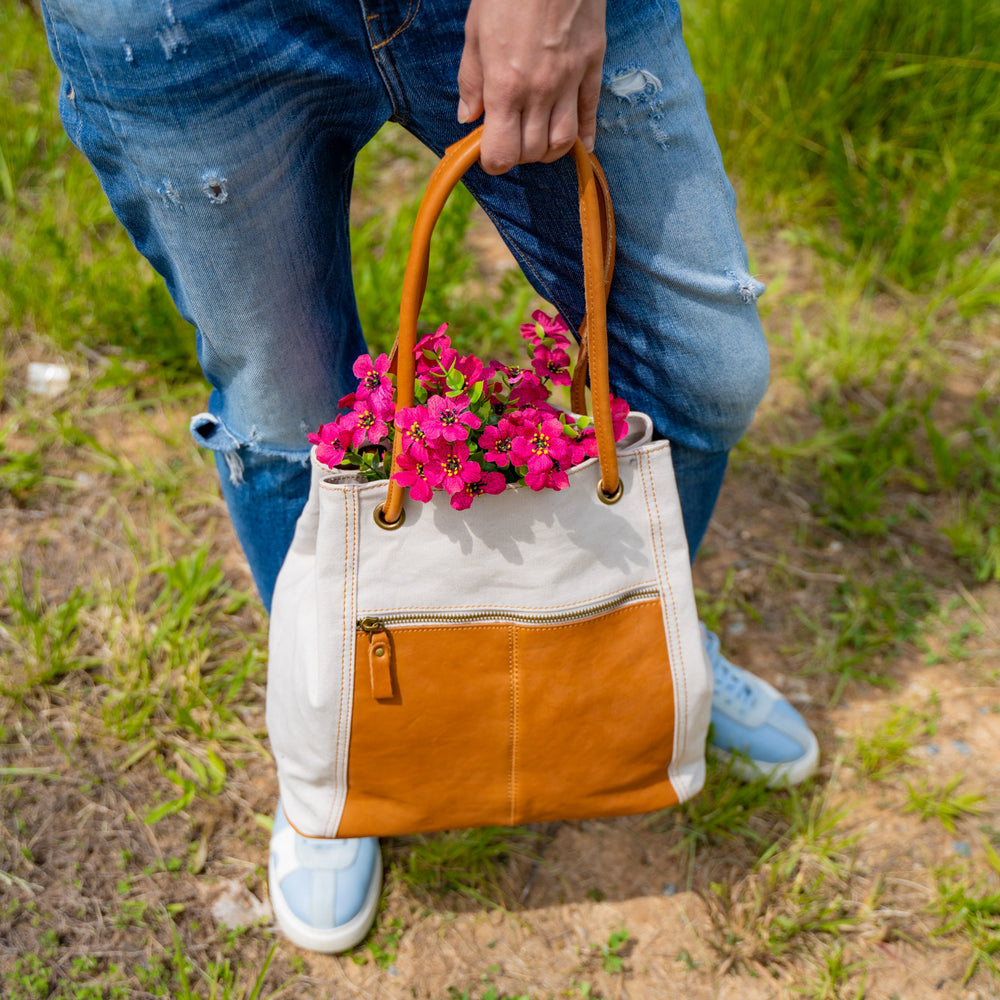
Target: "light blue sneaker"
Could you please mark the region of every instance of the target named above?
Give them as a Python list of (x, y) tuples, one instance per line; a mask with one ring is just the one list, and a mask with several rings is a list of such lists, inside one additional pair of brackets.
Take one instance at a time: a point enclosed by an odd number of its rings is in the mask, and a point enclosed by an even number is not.
[(279, 802), (274, 820), (269, 859), (269, 894), (276, 922), (284, 934), (296, 945), (316, 952), (337, 953), (349, 950), (364, 939), (374, 922), (381, 893), (382, 865), (377, 838), (324, 840), (303, 837), (290, 826)]
[(713, 755), (731, 763), (733, 773), (748, 781), (765, 776), (770, 787), (797, 785), (816, 772), (819, 758), (818, 741), (803, 718), (777, 690), (765, 681), (729, 662), (722, 654), (717, 636), (702, 626), (705, 649), (714, 677), (709, 750)]

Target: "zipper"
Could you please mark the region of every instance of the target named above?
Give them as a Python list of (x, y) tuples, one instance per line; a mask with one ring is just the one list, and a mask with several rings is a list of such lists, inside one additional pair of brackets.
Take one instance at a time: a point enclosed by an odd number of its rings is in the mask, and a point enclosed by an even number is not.
[(358, 619), (357, 628), (369, 637), (369, 664), (372, 695), (377, 701), (391, 701), (395, 696), (393, 661), (393, 647), (390, 628), (411, 625), (454, 625), (496, 622), (524, 625), (547, 625), (578, 621), (608, 613), (630, 604), (658, 596), (659, 592), (655, 585), (645, 585), (621, 593), (598, 603), (560, 612), (527, 612), (504, 609), (479, 609), (467, 611), (439, 612), (392, 612), (377, 616), (366, 616)]
[(486, 622), (496, 622), (531, 625), (557, 624), (572, 621), (581, 620), (611, 612), (630, 603), (658, 596), (658, 588), (654, 585), (646, 585), (622, 593), (598, 603), (560, 612), (525, 612), (506, 609), (479, 609), (467, 611), (441, 612), (392, 612), (377, 616), (368, 616), (358, 619), (357, 626), (359, 630), (371, 635), (387, 631), (389, 627), (416, 624), (460, 624)]

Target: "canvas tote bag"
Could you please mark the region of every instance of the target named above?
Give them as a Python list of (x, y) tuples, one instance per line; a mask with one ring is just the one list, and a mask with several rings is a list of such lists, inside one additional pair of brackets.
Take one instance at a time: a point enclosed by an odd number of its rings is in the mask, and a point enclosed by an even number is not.
[[(702, 785), (712, 685), (698, 626), (687, 548), (667, 440), (652, 442), (649, 418), (631, 413), (629, 435), (615, 446), (609, 408), (602, 223), (609, 234), (590, 159), (578, 141), (573, 153), (578, 172), (587, 314), (587, 351), (599, 456), (569, 470), (570, 487), (560, 491), (509, 487), (500, 494), (480, 496), (469, 510), (455, 511), (443, 492), (425, 504), (409, 501), (396, 483), (358, 481), (355, 475), (313, 463), (311, 491), (274, 592), (270, 628), (267, 721), (285, 813), (298, 832), (311, 837), (383, 836), (453, 828), (620, 815), (657, 810), (692, 796)], [(449, 192), (479, 156), (478, 131), (449, 148), (433, 174), (416, 220), (403, 289), (397, 355), (396, 407), (413, 406), (416, 321), (426, 283), (431, 231)]]

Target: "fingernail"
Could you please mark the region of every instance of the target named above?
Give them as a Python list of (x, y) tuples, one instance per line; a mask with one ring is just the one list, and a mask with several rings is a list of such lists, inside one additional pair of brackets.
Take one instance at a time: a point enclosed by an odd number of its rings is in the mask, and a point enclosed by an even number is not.
[(458, 106), (457, 117), (458, 122), (464, 124), (469, 121), (470, 116), (468, 107), (464, 101), (460, 99)]
[(592, 135), (588, 136), (582, 137), (582, 142), (586, 151), (589, 153), (593, 153), (595, 146), (595, 137)]

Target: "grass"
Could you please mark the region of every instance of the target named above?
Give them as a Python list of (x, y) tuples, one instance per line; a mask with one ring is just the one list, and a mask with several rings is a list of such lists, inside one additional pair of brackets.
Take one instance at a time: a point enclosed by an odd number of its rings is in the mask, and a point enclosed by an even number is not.
[(866, 778), (878, 780), (894, 775), (900, 770), (914, 763), (913, 751), (919, 738), (933, 735), (936, 730), (936, 713), (919, 712), (908, 706), (896, 706), (888, 718), (870, 733), (859, 736), (855, 742), (854, 753), (859, 772)]
[(264, 993), (264, 983), (275, 952), (275, 945), (268, 951), (259, 969), (248, 977), (235, 969), (231, 960), (232, 946), (223, 946), (215, 956), (202, 964), (197, 964), (187, 955), (181, 937), (174, 931), (173, 952), (133, 968), (85, 955), (76, 957), (67, 966), (59, 961), (61, 949), (56, 935), (50, 935), (40, 954), (25, 955), (16, 959), (4, 981), (8, 1000), (128, 1000), (136, 995), (137, 986), (148, 995), (173, 997), (179, 1000), (268, 1000), (279, 995), (279, 990)]
[(745, 196), (755, 208), (771, 208), (774, 201), (797, 222), (804, 238), (842, 265), (867, 264), (874, 282), (921, 290), (949, 280), (964, 269), (996, 268), (987, 245), (996, 231), (996, 203), (988, 194), (997, 187), (1000, 53), (996, 8), (966, 0), (956, 0), (946, 8), (895, 0), (855, 0), (847, 5), (831, 5), (818, 0), (794, 0), (765, 15), (748, 0), (698, 0), (685, 8), (688, 40), (694, 62), (706, 85), (708, 101), (727, 162), (740, 178), (761, 178), (760, 183), (745, 185)]
[(51, 604), (42, 594), (40, 573), (36, 573), (29, 586), (16, 566), (6, 566), (0, 579), (0, 591), (8, 611), (8, 624), (2, 627), (0, 638), (4, 646), (15, 649), (15, 655), (8, 659), (8, 669), (0, 680), (0, 693), (11, 695), (25, 694), (36, 686), (56, 682), (69, 671), (85, 670), (97, 663), (96, 657), (86, 654), (82, 647), (81, 613), (95, 604), (95, 598), (76, 587), (66, 601)]
[(403, 839), (401, 855), (392, 866), (393, 877), (410, 892), (424, 901), (446, 898), (452, 894), (481, 906), (492, 906), (515, 901), (504, 882), (508, 865), (514, 858), (530, 862), (538, 860), (532, 846), (539, 838), (526, 828), (487, 827), (482, 829), (462, 830)]
[(793, 796), (788, 830), (771, 841), (757, 861), (752, 872), (736, 884), (711, 883), (709, 900), (717, 934), (715, 944), (725, 969), (738, 965), (751, 969), (780, 960), (795, 951), (811, 951), (821, 940), (835, 940), (860, 922), (848, 889), (855, 872), (854, 841), (839, 829), (844, 816), (830, 807), (822, 794), (805, 799)]
[(956, 822), (963, 817), (980, 815), (983, 808), (984, 795), (972, 792), (957, 793), (957, 788), (962, 783), (963, 777), (960, 773), (942, 786), (934, 787), (925, 782), (917, 788), (907, 782), (909, 797), (906, 810), (919, 813), (922, 819), (937, 818), (950, 833), (956, 832)]
[[(0, 994), (73, 1000), (159, 995), (237, 1000), (328, 995), (334, 977), (350, 990), (495, 999), (638, 995), (662, 957), (692, 992), (716, 975), (765, 979), (790, 996), (837, 998), (924, 996), (888, 983), (895, 948), (937, 981), (991, 995), (1000, 980), (1000, 815), (990, 795), (1000, 615), (1000, 271), (996, 235), (1000, 45), (996, 4), (798, 0), (764, 9), (741, 0), (693, 0), (685, 6), (686, 33), (738, 191), (756, 265), (771, 285), (761, 304), (774, 349), (774, 387), (749, 438), (733, 454), (731, 479), (697, 579), (703, 618), (741, 654), (758, 650), (780, 686), (800, 682), (823, 742), (824, 769), (812, 785), (786, 793), (739, 782), (713, 764), (704, 795), (660, 816), (555, 829), (460, 831), (385, 844), (390, 877), (375, 931), (347, 962), (297, 956), (260, 924), (226, 932), (211, 912), (219, 886), (264, 899), (267, 825), (275, 787), (264, 731), (265, 621), (217, 496), (213, 464), (188, 443), (187, 416), (204, 405), (189, 326), (177, 317), (160, 280), (135, 253), (57, 122), (55, 74), (28, 4), (0, 5), (4, 101), (0, 115), (0, 719)], [(353, 236), (359, 309), (375, 349), (392, 339), (404, 249), (429, 157), (399, 130), (385, 129), (358, 162)], [(487, 354), (510, 355), (533, 298), (524, 280), (469, 251), (482, 224), (462, 191), (449, 202), (435, 238), (424, 325), (448, 319), (455, 337)], [(68, 390), (52, 399), (27, 392), (28, 361), (62, 361), (72, 373)], [(652, 873), (669, 884), (699, 933), (671, 912), (668, 946), (648, 919), (661, 893)], [(454, 979), (429, 981), (419, 959), (447, 947), (455, 957)], [(643, 844), (642, 860), (618, 876), (605, 844)], [(904, 952), (933, 932), (936, 949)]]
[[(986, 880), (970, 878), (969, 872), (954, 868), (938, 872), (937, 883), (937, 894), (933, 907), (940, 920), (938, 935), (958, 933), (968, 939), (970, 957), (962, 978), (963, 984), (969, 982), (980, 966), (984, 966), (995, 974), (1000, 974), (996, 957), (1000, 952), (1000, 892)], [(992, 868), (996, 871), (1000, 870), (994, 854)]]

